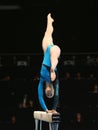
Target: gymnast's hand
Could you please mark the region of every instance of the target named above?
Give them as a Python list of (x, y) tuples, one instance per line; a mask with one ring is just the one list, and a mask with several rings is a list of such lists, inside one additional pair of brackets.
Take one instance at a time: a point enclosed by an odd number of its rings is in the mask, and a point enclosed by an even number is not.
[(58, 113), (56, 110), (52, 109), (52, 113)]
[(53, 109), (51, 110), (46, 110), (47, 113), (57, 113), (57, 111)]

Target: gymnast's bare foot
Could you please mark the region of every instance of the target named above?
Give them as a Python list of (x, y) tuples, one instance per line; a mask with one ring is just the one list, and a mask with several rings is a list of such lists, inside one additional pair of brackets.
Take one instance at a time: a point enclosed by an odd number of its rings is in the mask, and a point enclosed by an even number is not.
[(49, 13), (47, 17), (48, 20), (46, 20), (50, 23), (54, 22), (54, 20), (51, 16), (51, 13)]

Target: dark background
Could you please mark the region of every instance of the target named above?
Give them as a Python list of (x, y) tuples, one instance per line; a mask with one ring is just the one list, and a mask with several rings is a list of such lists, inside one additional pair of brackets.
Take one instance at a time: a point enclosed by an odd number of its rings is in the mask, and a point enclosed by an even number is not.
[(38, 53), (42, 52), (41, 45), (41, 43), (45, 29), (46, 25), (46, 17), (48, 12), (52, 12), (53, 17), (55, 21), (54, 24), (54, 33), (53, 35), (54, 39), (54, 43), (59, 45), (64, 53), (69, 52), (97, 52), (98, 47), (97, 49), (96, 45), (98, 41), (97, 35), (98, 33), (97, 28), (98, 30), (98, 17), (97, 13), (98, 9), (98, 3), (93, 0), (85, 1), (76, 0), (72, 1), (58, 0), (46, 0), (48, 1), (42, 0), (23, 0), (19, 1), (3, 0), (4, 1), (0, 1), (0, 5), (15, 5), (19, 6), (19, 8), (15, 9), (1, 8), (1, 6), (0, 7), (0, 52), (3, 53)]

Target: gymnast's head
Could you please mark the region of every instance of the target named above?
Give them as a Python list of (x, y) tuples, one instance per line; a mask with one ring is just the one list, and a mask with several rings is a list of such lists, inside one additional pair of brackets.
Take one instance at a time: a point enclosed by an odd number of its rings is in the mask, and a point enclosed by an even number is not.
[(54, 88), (52, 83), (46, 82), (45, 83), (45, 94), (47, 98), (52, 98), (54, 95)]

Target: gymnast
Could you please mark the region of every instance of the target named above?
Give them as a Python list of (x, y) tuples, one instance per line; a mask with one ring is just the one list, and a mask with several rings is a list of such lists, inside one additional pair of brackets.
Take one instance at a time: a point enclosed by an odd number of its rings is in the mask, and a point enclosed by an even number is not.
[[(47, 23), (46, 28), (43, 39), (42, 40), (42, 49), (44, 53), (43, 59), (40, 72), (40, 78), (38, 86), (38, 99), (41, 106), (44, 111), (48, 113), (57, 113), (57, 108), (59, 100), (59, 81), (58, 77), (57, 66), (59, 61), (60, 53), (61, 55), (61, 50), (59, 46), (58, 45), (54, 45), (53, 41), (53, 37), (52, 35), (54, 30), (53, 28), (53, 24), (54, 20), (51, 15), (51, 13), (48, 13), (47, 18)], [(51, 109), (48, 108), (45, 102), (44, 97), (44, 93), (45, 95), (49, 100), (49, 98), (53, 98), (53, 106), (51, 106)]]

